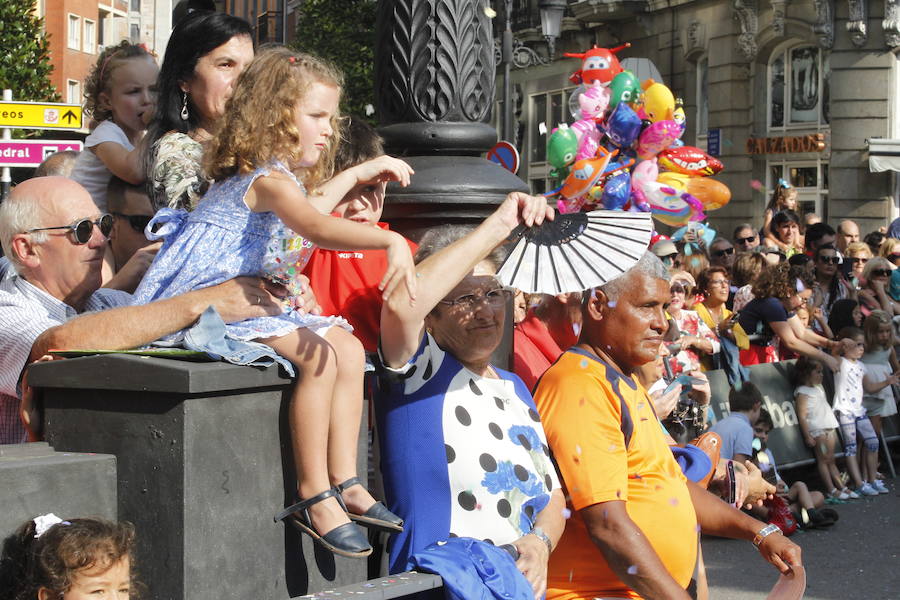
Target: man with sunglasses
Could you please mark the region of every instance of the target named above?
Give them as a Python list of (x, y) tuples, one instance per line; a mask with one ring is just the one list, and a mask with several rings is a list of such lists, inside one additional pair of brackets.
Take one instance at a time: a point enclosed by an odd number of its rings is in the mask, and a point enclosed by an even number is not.
[(116, 177), (112, 177), (107, 188), (107, 207), (113, 218), (113, 225), (109, 236), (109, 250), (106, 255), (104, 274), (105, 287), (111, 287), (129, 292), (134, 291), (161, 246), (161, 242), (152, 242), (145, 237), (144, 230), (154, 214), (154, 209), (144, 186), (130, 184)]
[(832, 306), (838, 300), (854, 296), (853, 290), (840, 271), (842, 259), (833, 244), (825, 244), (818, 247), (814, 255), (814, 275), (816, 282), (816, 297), (825, 319), (827, 320)]
[(753, 226), (748, 223), (743, 223), (736, 227), (733, 234), (733, 241), (736, 252), (747, 252), (751, 251), (760, 245), (760, 240), (758, 232)]
[[(227, 323), (281, 312), (281, 305), (258, 278), (240, 278), (212, 287), (142, 306), (129, 306), (130, 294), (101, 287), (101, 271), (108, 237), (113, 227), (113, 216), (99, 213), (87, 191), (74, 181), (61, 177), (42, 177), (28, 180), (18, 185), (0, 206), (0, 244), (11, 265), (0, 282), (0, 388), (0, 444), (24, 442), (26, 438), (24, 422), (30, 417), (24, 402), (20, 420), (20, 398), (29, 399), (24, 367), (55, 349), (124, 349), (138, 347), (190, 325), (210, 306), (214, 306)], [(34, 433), (39, 423), (29, 427)]]

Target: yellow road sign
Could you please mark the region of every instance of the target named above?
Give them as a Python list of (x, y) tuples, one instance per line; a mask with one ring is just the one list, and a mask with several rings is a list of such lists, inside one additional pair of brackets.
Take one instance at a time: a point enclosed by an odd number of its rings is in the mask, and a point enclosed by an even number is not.
[(82, 107), (78, 105), (54, 103), (20, 102), (0, 102), (0, 127), (27, 129), (80, 129), (82, 125)]

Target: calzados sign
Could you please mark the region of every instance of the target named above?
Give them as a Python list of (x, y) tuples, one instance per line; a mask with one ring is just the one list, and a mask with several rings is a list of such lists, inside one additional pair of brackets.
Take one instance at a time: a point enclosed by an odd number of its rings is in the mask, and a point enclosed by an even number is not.
[(824, 151), (826, 146), (824, 133), (799, 136), (756, 138), (748, 138), (746, 144), (746, 150), (748, 154), (780, 154), (789, 153), (820, 152)]

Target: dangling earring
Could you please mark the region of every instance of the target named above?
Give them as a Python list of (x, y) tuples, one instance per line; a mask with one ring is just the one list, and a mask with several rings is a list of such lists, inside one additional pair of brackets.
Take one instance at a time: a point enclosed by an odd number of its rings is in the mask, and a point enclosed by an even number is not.
[(183, 121), (187, 121), (189, 117), (188, 106), (188, 97), (186, 92), (183, 92), (183, 103), (181, 111), (180, 116)]

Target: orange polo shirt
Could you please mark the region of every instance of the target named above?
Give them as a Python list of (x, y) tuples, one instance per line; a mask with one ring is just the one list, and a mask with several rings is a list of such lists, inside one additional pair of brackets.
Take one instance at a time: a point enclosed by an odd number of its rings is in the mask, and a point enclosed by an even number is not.
[[(593, 354), (573, 347), (543, 374), (534, 395), (548, 441), (560, 471), (572, 513), (560, 542), (550, 558), (547, 600), (591, 600), (598, 597), (640, 598), (612, 572), (590, 537), (577, 511), (598, 503), (616, 500), (624, 501), (629, 516), (642, 531), (673, 578), (684, 588), (690, 583), (697, 553), (697, 521), (685, 478), (669, 448), (646, 391), (633, 377), (627, 377)], [(623, 404), (630, 415), (631, 435), (626, 448), (623, 428)]]

